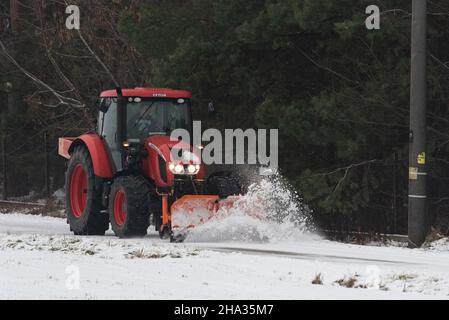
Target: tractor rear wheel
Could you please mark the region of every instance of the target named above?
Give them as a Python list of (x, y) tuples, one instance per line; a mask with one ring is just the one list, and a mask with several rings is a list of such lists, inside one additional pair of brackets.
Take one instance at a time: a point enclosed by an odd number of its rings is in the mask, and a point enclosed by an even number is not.
[(142, 176), (121, 176), (116, 179), (113, 184), (110, 192), (108, 209), (109, 213), (109, 219), (111, 223), (112, 229), (116, 235), (121, 238), (142, 236), (146, 235), (150, 222), (150, 187), (147, 181)]
[(87, 149), (83, 147), (77, 147), (72, 154), (67, 167), (65, 188), (66, 192), (66, 213), (68, 222), (71, 230), (76, 235), (104, 235), (109, 226), (108, 216), (102, 212), (101, 197), (101, 191), (95, 186), (95, 177), (91, 158)]

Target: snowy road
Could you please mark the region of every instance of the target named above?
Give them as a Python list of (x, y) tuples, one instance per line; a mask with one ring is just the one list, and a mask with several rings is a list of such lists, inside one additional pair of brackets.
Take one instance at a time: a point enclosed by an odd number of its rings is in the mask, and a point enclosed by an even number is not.
[(223, 239), (211, 241), (206, 237), (194, 238), (183, 244), (171, 244), (152, 234), (142, 239), (117, 239), (110, 232), (104, 237), (74, 237), (63, 219), (15, 214), (11, 215), (0, 215), (0, 299), (26, 298), (125, 299), (445, 299), (449, 298), (449, 244), (442, 240), (429, 249), (412, 250), (405, 248), (349, 245), (323, 240), (315, 236), (305, 235), (294, 240), (261, 242), (252, 241), (246, 242)]

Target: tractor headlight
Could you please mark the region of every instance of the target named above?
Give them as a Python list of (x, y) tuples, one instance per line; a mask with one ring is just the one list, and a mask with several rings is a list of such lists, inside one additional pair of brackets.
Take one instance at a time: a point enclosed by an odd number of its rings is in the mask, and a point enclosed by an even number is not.
[(184, 166), (182, 164), (179, 164), (175, 165), (174, 169), (174, 173), (177, 174), (184, 174)]
[(176, 164), (171, 162), (168, 167), (171, 172), (176, 175), (181, 175), (185, 174), (190, 175), (195, 175), (199, 172), (200, 168), (200, 165), (196, 164), (196, 165), (191, 164), (185, 166), (181, 164)]
[(191, 175), (194, 175), (198, 173), (200, 168), (200, 166), (199, 165), (195, 165), (191, 164), (187, 166), (187, 173)]
[(184, 171), (184, 166), (181, 164), (176, 164), (172, 162), (170, 162), (168, 168), (169, 166), (169, 169), (172, 173), (177, 175), (184, 174), (185, 170)]

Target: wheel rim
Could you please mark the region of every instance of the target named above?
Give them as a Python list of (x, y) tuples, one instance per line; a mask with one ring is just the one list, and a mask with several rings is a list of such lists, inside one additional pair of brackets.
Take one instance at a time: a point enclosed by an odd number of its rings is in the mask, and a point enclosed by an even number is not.
[(87, 199), (87, 174), (82, 164), (78, 164), (75, 168), (72, 173), (70, 185), (70, 202), (73, 215), (77, 218), (80, 218), (83, 214), (86, 207)]
[(125, 207), (126, 201), (125, 193), (121, 190), (116, 193), (114, 201), (114, 216), (116, 224), (121, 226), (124, 225), (126, 218), (126, 211)]

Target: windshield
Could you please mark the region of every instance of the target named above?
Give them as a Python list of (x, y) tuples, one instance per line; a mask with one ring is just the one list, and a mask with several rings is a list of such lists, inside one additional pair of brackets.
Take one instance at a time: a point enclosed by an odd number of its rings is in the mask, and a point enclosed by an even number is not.
[(133, 139), (138, 139), (143, 140), (148, 136), (157, 134), (166, 135), (170, 135), (173, 130), (178, 129), (186, 129), (190, 134), (192, 131), (191, 106), (189, 101), (185, 99), (166, 99), (162, 100), (148, 99), (137, 102), (130, 102), (127, 106), (127, 137)]

